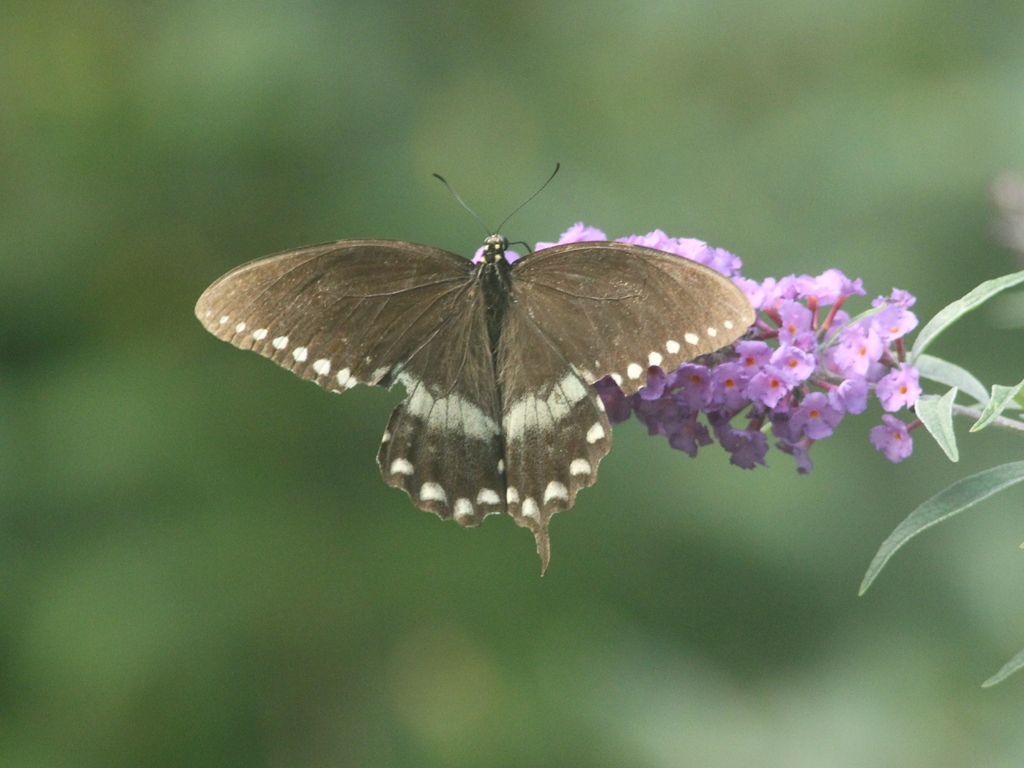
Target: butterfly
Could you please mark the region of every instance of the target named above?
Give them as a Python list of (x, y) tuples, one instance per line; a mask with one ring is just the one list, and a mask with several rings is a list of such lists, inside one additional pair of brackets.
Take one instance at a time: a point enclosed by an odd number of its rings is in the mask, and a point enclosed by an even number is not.
[(331, 391), (341, 392), (361, 383), (389, 388), (401, 383), (407, 396), (393, 411), (376, 458), (386, 484), (405, 490), (416, 506), (466, 526), (478, 526), (486, 515), (505, 512), (534, 533), (544, 572), (550, 557), (548, 529), (552, 514), (573, 507), (577, 491), (596, 482), (598, 465), (612, 446), (611, 428), (603, 402), (591, 385), (608, 375), (628, 396), (644, 385), (651, 365), (670, 371), (697, 356), (715, 351), (740, 337), (754, 321), (754, 311), (741, 290), (714, 270), (673, 254), (621, 242), (581, 242), (545, 248), (509, 264), (506, 237), (488, 235), (480, 264), (434, 247), (390, 240), (348, 240), (300, 248), (250, 262), (223, 275), (202, 294), (195, 315), (212, 334), (240, 348), (252, 350)]

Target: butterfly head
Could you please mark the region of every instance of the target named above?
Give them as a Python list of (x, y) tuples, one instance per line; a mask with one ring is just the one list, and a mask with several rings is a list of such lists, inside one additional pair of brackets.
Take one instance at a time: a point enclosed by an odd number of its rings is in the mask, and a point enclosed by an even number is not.
[(495, 264), (499, 259), (503, 259), (509, 244), (507, 238), (499, 234), (492, 234), (487, 237), (484, 242), (484, 248), (483, 261), (487, 264)]

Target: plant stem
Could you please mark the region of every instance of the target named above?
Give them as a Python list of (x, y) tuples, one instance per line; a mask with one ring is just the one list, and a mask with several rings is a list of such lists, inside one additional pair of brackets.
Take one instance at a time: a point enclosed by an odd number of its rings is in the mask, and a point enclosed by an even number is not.
[[(1000, 426), (1024, 432), (1024, 422), (1000, 416), (991, 421), (992, 425)], [(975, 421), (981, 417), (982, 411), (977, 409), (953, 404), (953, 415), (965, 416), (974, 419)]]

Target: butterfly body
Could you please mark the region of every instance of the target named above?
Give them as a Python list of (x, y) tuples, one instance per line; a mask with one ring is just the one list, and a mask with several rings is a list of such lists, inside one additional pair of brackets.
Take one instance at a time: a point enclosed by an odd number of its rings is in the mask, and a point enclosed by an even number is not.
[(504, 256), (507, 240), (491, 235), (479, 265), (437, 248), (395, 241), (351, 240), (299, 249), (239, 266), (211, 285), (197, 303), (196, 314), (210, 332), (240, 348), (251, 349), (334, 392), (362, 383), (384, 386), (404, 385), (407, 397), (393, 412), (377, 457), (385, 482), (408, 492), (415, 505), (466, 526), (477, 526), (486, 515), (505, 512), (533, 531), (544, 568), (549, 558), (548, 525), (552, 514), (572, 507), (577, 491), (596, 482), (598, 464), (611, 448), (611, 427), (593, 383), (609, 374), (628, 395), (644, 385), (649, 365), (671, 370), (693, 357), (716, 350), (741, 335), (753, 320), (753, 311), (741, 291), (713, 270), (670, 254), (624, 243), (577, 243), (541, 250), (509, 265)]

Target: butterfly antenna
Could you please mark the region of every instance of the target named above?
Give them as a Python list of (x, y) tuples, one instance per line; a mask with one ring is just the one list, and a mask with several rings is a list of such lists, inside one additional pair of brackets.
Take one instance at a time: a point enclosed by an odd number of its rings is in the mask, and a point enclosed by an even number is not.
[(560, 167), (560, 163), (556, 163), (556, 166), (550, 177), (542, 184), (540, 188), (503, 220), (497, 229), (499, 233), (505, 223), (528, 203), (534, 199), (553, 179), (558, 172)]
[(436, 173), (431, 174), (443, 183), (449, 191), (465, 210), (473, 216), (489, 235), (493, 234), (482, 220), (462, 199), (446, 180), (440, 175)]

